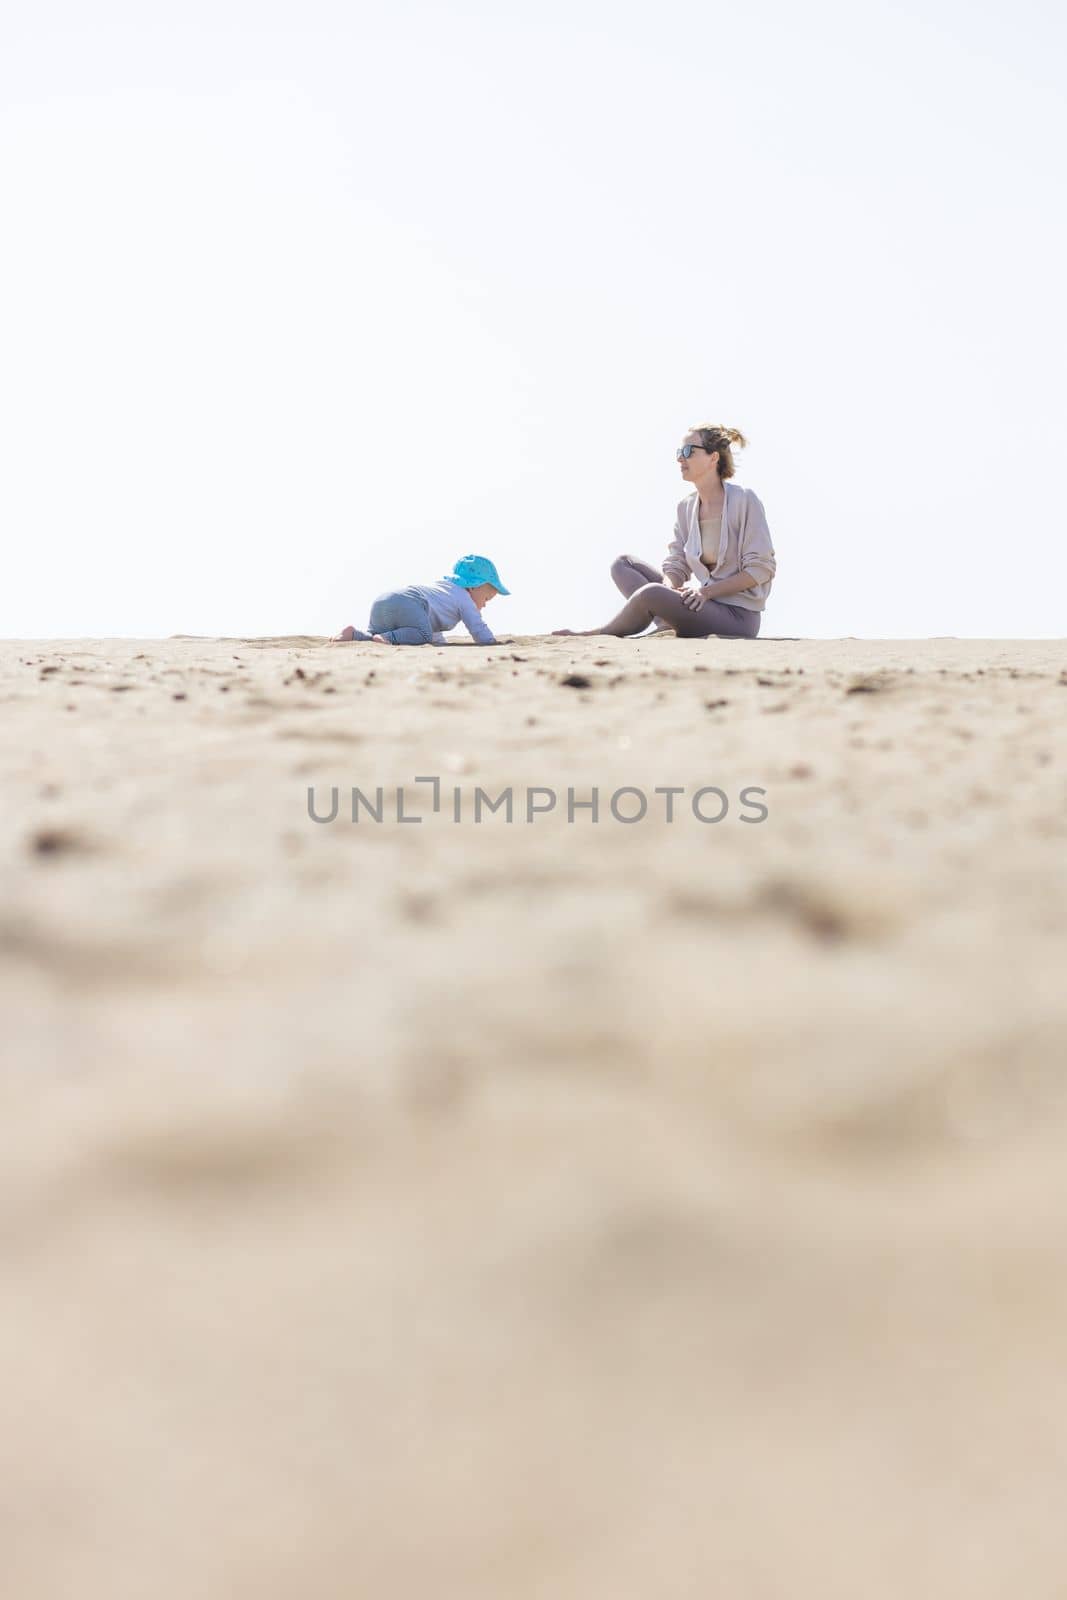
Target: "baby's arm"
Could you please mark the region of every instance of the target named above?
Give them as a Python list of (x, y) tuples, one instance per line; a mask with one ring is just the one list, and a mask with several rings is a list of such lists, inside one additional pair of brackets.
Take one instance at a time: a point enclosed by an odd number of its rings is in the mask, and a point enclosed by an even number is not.
[(498, 642), (486, 623), (482, 621), (479, 611), (467, 591), (463, 591), (460, 601), (461, 618), (474, 641), (479, 644), (494, 644)]

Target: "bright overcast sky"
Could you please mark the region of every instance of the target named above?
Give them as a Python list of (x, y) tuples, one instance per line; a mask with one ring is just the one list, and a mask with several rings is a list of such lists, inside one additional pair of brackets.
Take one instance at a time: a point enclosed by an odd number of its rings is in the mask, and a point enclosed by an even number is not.
[(357, 0), (0, 0), (0, 419), (2, 423), (0, 636), (321, 633), (364, 618), (380, 589), (436, 578), (469, 550), (492, 555), (514, 597), (495, 601), (486, 618), (499, 633), (593, 626), (617, 609), (607, 567), (620, 550), (661, 562), (681, 494), (673, 450), (686, 427), (709, 420), (739, 427), (752, 438), (737, 475), (763, 498), (780, 562), (763, 631), (811, 636), (1064, 635), (1067, 528), (1058, 469), (1066, 433), (1065, 20), (1062, 5), (955, 0), (752, 0), (729, 6), (596, 0), (360, 5)]

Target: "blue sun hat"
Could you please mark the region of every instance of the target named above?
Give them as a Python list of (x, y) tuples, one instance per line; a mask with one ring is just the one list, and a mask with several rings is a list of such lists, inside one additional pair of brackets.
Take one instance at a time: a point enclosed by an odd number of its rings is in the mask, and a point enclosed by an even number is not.
[(491, 583), (501, 595), (509, 595), (510, 591), (503, 586), (494, 563), (488, 558), (478, 555), (470, 554), (457, 559), (452, 572), (447, 576), (462, 587), (469, 589), (482, 583)]

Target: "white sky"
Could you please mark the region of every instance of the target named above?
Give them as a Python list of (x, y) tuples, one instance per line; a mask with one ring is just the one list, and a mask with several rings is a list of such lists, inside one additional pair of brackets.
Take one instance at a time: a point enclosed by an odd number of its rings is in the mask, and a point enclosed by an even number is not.
[(661, 561), (681, 494), (673, 452), (686, 427), (706, 420), (741, 427), (753, 440), (737, 471), (766, 504), (780, 564), (763, 631), (814, 636), (1063, 636), (1066, 531), (1059, 470), (1066, 430), (1065, 9), (1047, 2), (754, 0), (730, 6), (590, 0), (363, 5), (331, 0), (0, 1), (0, 519), (5, 547), (0, 636), (321, 632), (362, 620), (380, 589), (438, 577), (468, 550), (492, 555), (512, 593), (485, 614), (498, 633), (595, 625), (618, 608), (607, 567), (620, 550)]

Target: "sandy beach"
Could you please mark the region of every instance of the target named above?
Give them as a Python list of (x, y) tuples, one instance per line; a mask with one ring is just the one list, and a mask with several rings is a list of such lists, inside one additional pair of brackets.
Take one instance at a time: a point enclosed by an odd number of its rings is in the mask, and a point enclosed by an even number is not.
[(796, 1600), (997, 1600), (1062, 1596), (1067, 1553), (1060, 1498), (1067, 1455), (1067, 1181), (1064, 1177), (1067, 912), (1067, 641), (684, 640), (517, 637), (494, 648), (392, 649), (293, 639), (7, 641), (0, 645), (3, 1284), (0, 1288), (0, 1589), (14, 1600), (394, 1600)]

